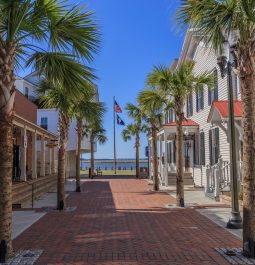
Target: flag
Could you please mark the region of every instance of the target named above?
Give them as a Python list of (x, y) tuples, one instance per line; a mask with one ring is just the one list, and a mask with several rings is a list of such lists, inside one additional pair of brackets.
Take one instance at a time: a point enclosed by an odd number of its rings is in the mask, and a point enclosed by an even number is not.
[(114, 109), (116, 113), (122, 113), (122, 110), (116, 101), (114, 99)]
[(124, 127), (125, 124), (123, 120), (121, 119), (119, 115), (117, 115), (117, 124), (119, 125), (123, 125)]

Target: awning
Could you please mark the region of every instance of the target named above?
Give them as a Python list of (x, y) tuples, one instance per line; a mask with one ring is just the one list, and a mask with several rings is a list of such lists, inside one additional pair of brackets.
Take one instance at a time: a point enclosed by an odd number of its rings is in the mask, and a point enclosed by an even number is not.
[[(207, 122), (212, 123), (219, 122), (219, 121), (228, 119), (228, 101), (226, 100), (223, 100), (219, 101), (213, 101), (212, 105), (211, 106), (207, 121)], [(234, 115), (235, 119), (240, 120), (242, 117), (242, 106), (241, 101), (237, 100), (235, 100), (234, 103)]]
[[(196, 122), (190, 119), (187, 119), (183, 121), (182, 124), (183, 133), (187, 132), (188, 134), (191, 133), (197, 133), (197, 132), (199, 128), (199, 124)], [(176, 122), (171, 122), (169, 123), (163, 124), (161, 129), (158, 134), (158, 136), (163, 134), (170, 135), (168, 134), (175, 135), (176, 133)]]
[[(194, 121), (190, 119), (187, 119), (182, 122), (182, 126), (199, 126), (199, 124)], [(163, 126), (176, 126), (176, 122), (171, 122), (169, 123), (163, 124)]]

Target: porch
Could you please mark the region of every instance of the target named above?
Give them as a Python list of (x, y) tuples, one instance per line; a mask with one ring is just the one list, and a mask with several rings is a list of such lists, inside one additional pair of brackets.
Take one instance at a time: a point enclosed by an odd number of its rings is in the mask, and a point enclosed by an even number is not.
[[(157, 133), (158, 147), (158, 173), (161, 186), (170, 186), (176, 184), (176, 122), (163, 124), (161, 130)], [(184, 185), (194, 185), (193, 176), (193, 169), (196, 162), (196, 151), (198, 143), (197, 141), (198, 137), (199, 129), (199, 125), (195, 122), (189, 119), (184, 121), (183, 122), (183, 135), (184, 143), (183, 147), (184, 155)], [(152, 140), (150, 137), (149, 141), (150, 169), (150, 176), (153, 176), (152, 155)]]
[(25, 181), (56, 174), (57, 170), (57, 147), (57, 143), (58, 139), (56, 135), (29, 121), (25, 119), (18, 115), (15, 115), (14, 121), (13, 136), (13, 182)]

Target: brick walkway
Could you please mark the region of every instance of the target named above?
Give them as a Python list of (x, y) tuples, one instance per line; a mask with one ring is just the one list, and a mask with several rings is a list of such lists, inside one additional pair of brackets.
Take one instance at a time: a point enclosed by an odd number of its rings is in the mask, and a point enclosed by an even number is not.
[(85, 182), (82, 194), (71, 193), (67, 201), (69, 206), (78, 206), (74, 212), (59, 213), (53, 212), (46, 215), (17, 238), (13, 243), (16, 250), (21, 248), (25, 249), (33, 248), (45, 250), (36, 264), (47, 264), (122, 265), (165, 265), (170, 264), (183, 265), (218, 264), (223, 265), (228, 263), (215, 252), (214, 247), (240, 247), (241, 243), (238, 239), (223, 229), (219, 227), (192, 209), (167, 209), (163, 207), (176, 200), (165, 193), (151, 193), (147, 181), (128, 178), (107, 178)]

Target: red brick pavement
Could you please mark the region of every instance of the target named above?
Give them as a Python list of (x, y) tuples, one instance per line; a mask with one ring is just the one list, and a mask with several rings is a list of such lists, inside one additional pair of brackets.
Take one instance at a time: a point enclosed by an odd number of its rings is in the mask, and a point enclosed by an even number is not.
[(220, 265), (228, 264), (213, 248), (218, 247), (241, 247), (241, 242), (235, 237), (192, 209), (167, 209), (163, 206), (169, 203), (174, 203), (174, 198), (164, 193), (152, 193), (146, 181), (127, 178), (104, 178), (86, 182), (83, 186), (83, 193), (71, 193), (67, 200), (68, 206), (77, 206), (76, 211), (62, 213), (54, 212), (48, 213), (18, 237), (14, 242), (15, 249), (26, 249), (30, 248), (43, 249), (44, 251), (36, 264), (116, 265), (197, 265), (203, 264)]

